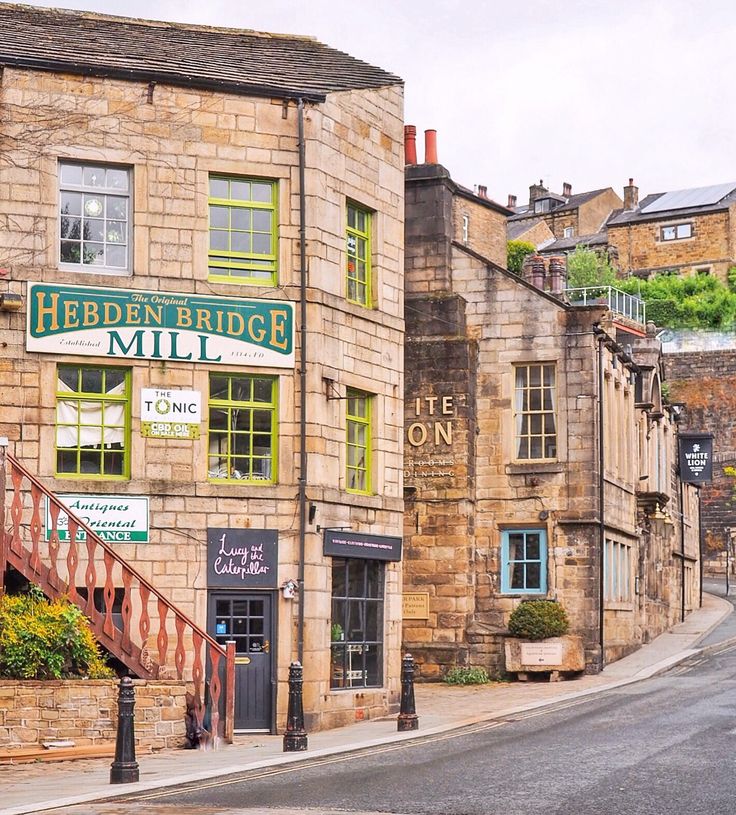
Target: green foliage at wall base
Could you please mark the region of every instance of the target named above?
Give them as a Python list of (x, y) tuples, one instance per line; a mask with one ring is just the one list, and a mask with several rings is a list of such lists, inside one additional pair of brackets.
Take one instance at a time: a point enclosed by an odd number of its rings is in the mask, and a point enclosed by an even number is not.
[(472, 685), (489, 683), (490, 679), (485, 669), (481, 667), (467, 667), (457, 666), (450, 669), (444, 678), (445, 683), (453, 685)]
[(55, 680), (82, 676), (93, 679), (112, 678), (115, 674), (105, 663), (88, 622), (83, 613), (67, 599), (48, 601), (38, 589), (32, 588), (28, 594), (0, 596), (0, 679)]
[(523, 602), (515, 608), (510, 617), (509, 624), (509, 632), (513, 636), (531, 640), (540, 640), (566, 634), (569, 628), (569, 622), (564, 608), (558, 602), (542, 599), (531, 599)]

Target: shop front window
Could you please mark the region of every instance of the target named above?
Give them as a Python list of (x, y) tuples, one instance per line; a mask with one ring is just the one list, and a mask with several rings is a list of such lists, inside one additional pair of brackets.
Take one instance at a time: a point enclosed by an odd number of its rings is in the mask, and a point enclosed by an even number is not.
[(379, 561), (346, 558), (334, 558), (332, 564), (331, 668), (330, 678), (332, 688), (376, 687), (382, 684), (383, 635), (383, 593), (384, 571), (383, 564)]

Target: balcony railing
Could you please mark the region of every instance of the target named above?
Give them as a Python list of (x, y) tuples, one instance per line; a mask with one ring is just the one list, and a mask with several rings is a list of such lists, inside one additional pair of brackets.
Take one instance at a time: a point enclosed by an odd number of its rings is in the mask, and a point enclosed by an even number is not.
[(611, 286), (593, 286), (589, 287), (564, 289), (571, 306), (606, 305), (613, 314), (642, 326), (646, 326), (646, 305), (644, 301), (637, 297), (626, 293)]

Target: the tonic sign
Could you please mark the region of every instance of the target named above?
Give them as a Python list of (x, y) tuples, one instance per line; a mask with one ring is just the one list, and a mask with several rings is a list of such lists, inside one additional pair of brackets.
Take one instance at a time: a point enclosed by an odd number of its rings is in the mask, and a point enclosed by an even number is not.
[(681, 480), (686, 483), (700, 483), (712, 481), (713, 434), (698, 433), (680, 433), (679, 438), (679, 463)]
[(201, 395), (199, 391), (152, 389), (141, 389), (141, 432), (144, 437), (199, 439), (199, 425), (201, 421)]
[(146, 359), (200, 363), (242, 364), (270, 367), (292, 367), (294, 363), (294, 306), (290, 302), (215, 297), (166, 292), (29, 283), (28, 294), (29, 303), (26, 343), (27, 351), (134, 359)]
[[(77, 517), (83, 521), (106, 542), (149, 542), (149, 499), (145, 497), (67, 494), (56, 497)], [(69, 541), (68, 514), (62, 511), (57, 518), (59, 540)], [(51, 526), (50, 503), (47, 498), (45, 510), (45, 539), (50, 540)], [(77, 540), (86, 540), (86, 534), (80, 530), (77, 534)]]

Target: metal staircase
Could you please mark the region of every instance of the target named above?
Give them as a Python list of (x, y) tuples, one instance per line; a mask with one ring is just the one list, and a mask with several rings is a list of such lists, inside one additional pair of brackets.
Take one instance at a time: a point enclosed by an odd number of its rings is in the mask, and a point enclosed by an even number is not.
[[(177, 608), (87, 525), (70, 511), (11, 455), (0, 445), (0, 592), (7, 563), (52, 598), (66, 596), (85, 613), (99, 642), (135, 675), (141, 678), (177, 679), (188, 681), (194, 700), (194, 713), (200, 728), (209, 731), (211, 744), (222, 738), (232, 742), (234, 722), (234, 643), (225, 649)], [(59, 513), (68, 515), (68, 530), (59, 528)], [(44, 534), (44, 500), (48, 502), (49, 527)]]

